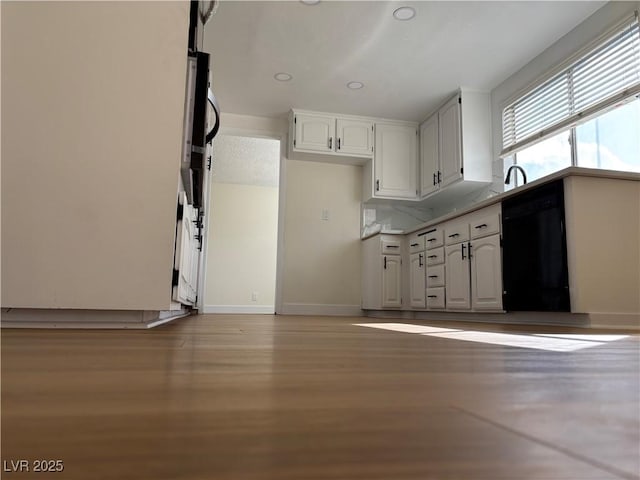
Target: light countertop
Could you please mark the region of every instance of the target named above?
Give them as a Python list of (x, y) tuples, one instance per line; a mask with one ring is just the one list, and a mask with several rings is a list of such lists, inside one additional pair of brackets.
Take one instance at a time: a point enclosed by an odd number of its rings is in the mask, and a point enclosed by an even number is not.
[(398, 230), (382, 230), (374, 232), (362, 237), (362, 241), (379, 234), (400, 235), (410, 234), (423, 229), (466, 214), (503, 201), (507, 198), (556, 180), (571, 176), (584, 176), (601, 178), (606, 179), (616, 179), (623, 180), (640, 181), (640, 173), (615, 171), (580, 167), (569, 167), (516, 188), (492, 197), (464, 208), (453, 211), (447, 214), (420, 224), (404, 231)]

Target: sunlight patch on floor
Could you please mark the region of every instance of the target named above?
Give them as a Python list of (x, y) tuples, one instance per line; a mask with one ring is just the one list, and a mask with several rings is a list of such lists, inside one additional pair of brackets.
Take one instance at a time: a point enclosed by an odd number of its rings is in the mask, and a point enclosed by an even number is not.
[(602, 345), (606, 342), (620, 340), (628, 337), (628, 335), (570, 334), (516, 334), (481, 331), (474, 331), (401, 323), (366, 323), (364, 324), (353, 324), (357, 326), (369, 327), (406, 333), (413, 333), (428, 336), (464, 341), (532, 349), (561, 352), (569, 352)]
[(422, 334), (427, 333), (450, 332), (458, 331), (460, 330), (446, 328), (400, 323), (365, 323), (363, 324), (353, 324), (359, 326), (383, 329), (407, 333), (418, 333)]

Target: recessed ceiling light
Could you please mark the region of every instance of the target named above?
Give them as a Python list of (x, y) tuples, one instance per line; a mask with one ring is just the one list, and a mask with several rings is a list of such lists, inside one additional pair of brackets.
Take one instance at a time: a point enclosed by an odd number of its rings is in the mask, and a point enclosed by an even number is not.
[(364, 87), (364, 85), (362, 82), (356, 81), (352, 81), (348, 83), (347, 82), (347, 87), (351, 89), (360, 89)]
[(406, 21), (412, 19), (416, 14), (415, 10), (412, 7), (404, 6), (396, 9), (393, 13), (394, 18), (401, 21)]
[(285, 72), (279, 72), (274, 75), (274, 78), (279, 81), (286, 82), (284, 81), (289, 81), (293, 78), (292, 75), (289, 74)]
[(321, 2), (319, 1), (321, 0), (300, 0), (300, 2), (306, 5), (313, 6), (311, 5), (316, 5)]

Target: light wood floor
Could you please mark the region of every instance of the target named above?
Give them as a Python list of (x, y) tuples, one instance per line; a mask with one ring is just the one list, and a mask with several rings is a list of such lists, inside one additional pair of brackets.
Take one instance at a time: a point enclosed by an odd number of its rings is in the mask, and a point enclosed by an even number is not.
[[(148, 331), (2, 330), (2, 460), (61, 459), (65, 472), (55, 474), (3, 473), (2, 479), (155, 479), (399, 480), (640, 479), (640, 342), (637, 335), (590, 349), (561, 353), (467, 342), (353, 326), (376, 319), (350, 318), (203, 315), (185, 319)], [(528, 331), (525, 327), (512, 328), (473, 324), (465, 328)], [(547, 327), (534, 332), (561, 331)]]

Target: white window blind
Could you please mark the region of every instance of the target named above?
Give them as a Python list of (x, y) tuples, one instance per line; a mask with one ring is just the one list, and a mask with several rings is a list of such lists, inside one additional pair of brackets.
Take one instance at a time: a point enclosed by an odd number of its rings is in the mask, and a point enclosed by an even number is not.
[(535, 85), (507, 106), (503, 111), (503, 150), (500, 156), (506, 156), (531, 144), (585, 120), (627, 98), (640, 94), (640, 26), (637, 12), (585, 54), (561, 71)]

